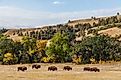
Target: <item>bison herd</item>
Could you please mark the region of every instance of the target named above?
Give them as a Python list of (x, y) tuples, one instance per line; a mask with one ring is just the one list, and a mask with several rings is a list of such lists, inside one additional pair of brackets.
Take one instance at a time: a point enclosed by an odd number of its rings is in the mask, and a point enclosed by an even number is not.
[[(88, 67), (84, 67), (83, 70), (84, 71), (88, 71), (101, 72), (99, 71), (101, 70), (96, 67), (91, 67), (93, 68)], [(57, 71), (58, 70), (56, 66), (50, 66), (49, 68), (48, 66), (48, 71)], [(34, 64), (33, 66), (32, 64), (32, 69), (37, 69), (41, 68), (41, 65)], [(64, 66), (63, 69), (63, 70), (67, 70), (68, 71), (72, 70), (72, 67), (68, 66)], [(27, 70), (27, 67), (23, 66), (22, 67), (18, 67), (18, 72), (19, 70), (23, 71)]]

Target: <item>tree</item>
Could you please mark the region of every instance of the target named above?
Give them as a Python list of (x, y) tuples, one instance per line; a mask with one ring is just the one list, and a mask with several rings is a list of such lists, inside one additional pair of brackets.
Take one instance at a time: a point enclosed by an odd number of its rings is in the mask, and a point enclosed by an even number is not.
[(117, 11), (117, 15), (120, 15), (119, 11), (118, 13)]
[(17, 59), (15, 55), (11, 53), (6, 53), (5, 55), (4, 53), (3, 64), (10, 64), (8, 65), (13, 64), (17, 63)]
[(8, 31), (8, 29), (2, 28), (4, 29), (0, 29), (0, 34), (4, 33)]
[(23, 36), (23, 33), (21, 32), (17, 35), (19, 36)]
[(84, 39), (80, 44), (76, 44), (74, 47), (74, 54), (76, 54), (78, 56), (82, 56), (81, 59), (82, 63), (98, 63), (100, 61), (105, 61), (112, 60), (116, 61), (117, 58), (118, 60), (121, 59), (121, 56), (120, 58), (116, 56), (120, 56), (121, 48), (119, 42), (114, 39), (115, 38), (110, 38), (109, 36), (103, 35), (95, 35), (95, 37), (89, 37)]
[(70, 53), (70, 44), (68, 34), (65, 32), (59, 32), (57, 33), (56, 33), (52, 39), (50, 44), (48, 48), (47, 46), (47, 50), (46, 53), (48, 57), (52, 57), (54, 63), (55, 62), (63, 62), (67, 61), (67, 60), (70, 56), (69, 51)]
[[(32, 56), (36, 51), (36, 39), (35, 38), (31, 38), (27, 36), (25, 36), (24, 38), (23, 36), (22, 43), (24, 50), (20, 53), (23, 53), (21, 54), (29, 57), (29, 61), (27, 62), (31, 61), (29, 62), (32, 63)], [(23, 59), (25, 59), (24, 57)]]
[(25, 36), (24, 38), (23, 36), (22, 43), (22, 44), (25, 50), (28, 51), (34, 49), (36, 46), (36, 39), (35, 38), (31, 38), (27, 36)]
[(46, 40), (38, 40), (36, 43), (37, 50), (41, 52), (44, 50), (44, 52), (48, 41)]
[(0, 50), (2, 55), (5, 54), (6, 50), (8, 52), (12, 52), (13, 54), (14, 50), (14, 41), (10, 39), (9, 39), (5, 36), (1, 35), (0, 38)]
[(72, 22), (70, 21), (72, 20), (68, 20), (68, 23)]

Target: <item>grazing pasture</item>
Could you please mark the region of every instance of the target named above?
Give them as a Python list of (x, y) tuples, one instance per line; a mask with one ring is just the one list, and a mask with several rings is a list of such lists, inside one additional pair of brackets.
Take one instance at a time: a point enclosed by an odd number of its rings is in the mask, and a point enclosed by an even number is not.
[[(121, 63), (111, 64), (101, 64), (103, 65), (97, 64), (93, 64), (81, 65), (77, 65), (69, 63), (65, 63), (67, 64), (40, 64), (41, 66), (41, 68), (37, 69), (32, 69), (32, 64), (28, 64), (14, 65), (0, 65), (0, 80), (120, 80), (121, 78)], [(100, 72), (88, 71), (83, 71), (84, 67), (96, 67), (100, 69)], [(48, 71), (48, 67), (50, 67), (51, 66), (56, 66), (58, 68), (57, 71)], [(17, 71), (17, 68), (22, 66), (26, 66), (27, 67), (27, 71), (26, 69), (23, 73), (23, 71)], [(69, 66), (73, 68), (72, 70), (68, 71), (63, 70), (64, 66)]]

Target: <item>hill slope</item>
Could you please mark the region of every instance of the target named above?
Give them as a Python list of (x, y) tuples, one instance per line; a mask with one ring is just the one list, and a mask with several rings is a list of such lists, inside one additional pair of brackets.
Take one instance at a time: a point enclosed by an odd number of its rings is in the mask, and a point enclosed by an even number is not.
[[(77, 40), (81, 40), (82, 38), (81, 39), (82, 35), (82, 31), (86, 36), (89, 36), (93, 34), (95, 31), (99, 31), (98, 33), (108, 34), (114, 37), (114, 36), (118, 35), (118, 37), (121, 33), (120, 31), (121, 31), (119, 28), (116, 28), (118, 25), (118, 27), (121, 26), (121, 24), (116, 25), (117, 23), (121, 23), (121, 15), (115, 15), (117, 16), (104, 17), (98, 18), (92, 17), (91, 19), (87, 19), (71, 20), (73, 21), (69, 20), (68, 23), (63, 24), (59, 24), (50, 26), (46, 26), (41, 28), (36, 28), (20, 29), (11, 29), (4, 33), (4, 35), (10, 36), (8, 37), (16, 41), (21, 41), (22, 37), (22, 36), (26, 36), (33, 37), (39, 39), (43, 39), (41, 40), (45, 39), (48, 40), (52, 38), (55, 33), (62, 30), (67, 29), (69, 30), (70, 29), (74, 32), (76, 33), (76, 38)], [(115, 28), (111, 28), (114, 27), (115, 27)], [(101, 27), (102, 26), (104, 27)], [(106, 29), (108, 30), (105, 30)], [(88, 32), (88, 35), (87, 34)]]

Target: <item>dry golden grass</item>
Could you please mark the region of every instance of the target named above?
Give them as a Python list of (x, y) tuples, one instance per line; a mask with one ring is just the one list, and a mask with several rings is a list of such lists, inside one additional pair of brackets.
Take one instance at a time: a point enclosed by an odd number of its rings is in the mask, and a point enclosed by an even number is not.
[(21, 42), (23, 37), (21, 36), (10, 36), (9, 39), (11, 39), (15, 42)]
[(117, 34), (117, 36), (121, 34), (121, 29), (117, 27), (112, 27), (114, 28), (110, 28), (105, 30), (98, 31), (99, 35), (101, 33), (110, 35), (111, 37), (115, 37)]
[[(31, 68), (31, 64), (17, 65), (0, 65), (0, 80), (120, 80), (121, 78), (121, 63), (113, 64), (101, 64), (103, 65), (98, 64), (82, 65), (76, 65), (69, 63), (65, 63), (67, 64), (41, 64), (42, 67), (39, 69), (38, 70), (34, 69)], [(96, 67), (100, 68), (101, 72), (87, 72), (85, 71), (84, 73), (83, 69), (85, 66)], [(58, 67), (58, 71), (49, 71), (47, 70), (48, 66), (51, 66), (49, 65), (54, 65)], [(17, 71), (17, 67), (19, 66), (27, 66), (28, 68), (28, 70), (24, 72), (20, 71)], [(74, 69), (71, 71), (63, 71), (63, 66), (66, 66), (64, 65), (68, 65), (72, 67)]]

